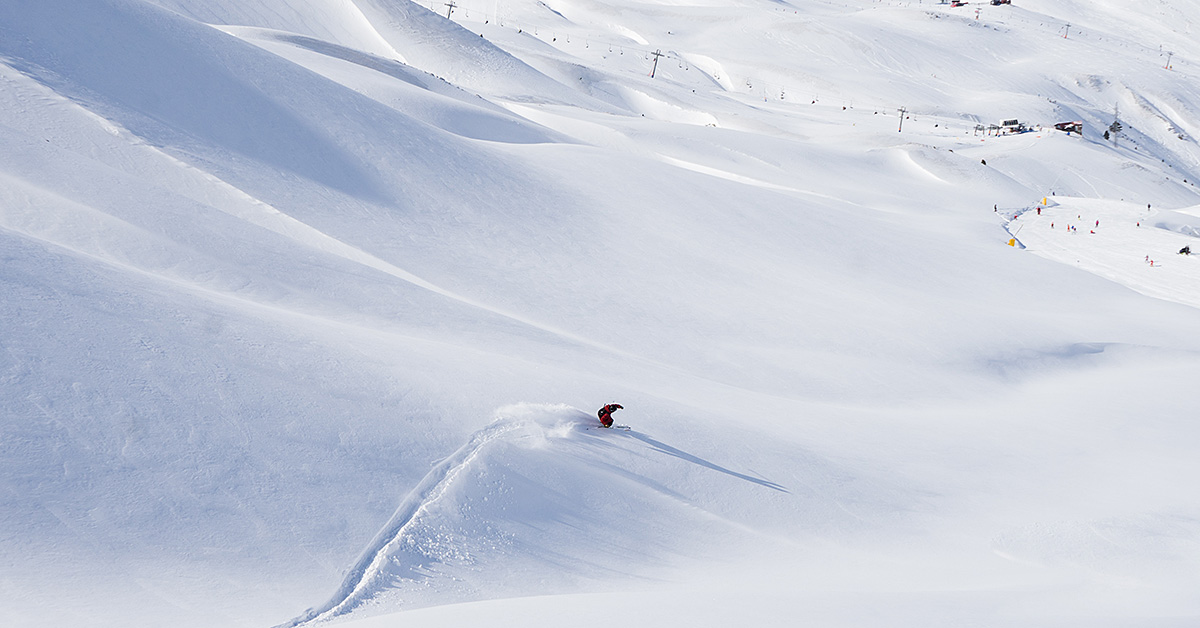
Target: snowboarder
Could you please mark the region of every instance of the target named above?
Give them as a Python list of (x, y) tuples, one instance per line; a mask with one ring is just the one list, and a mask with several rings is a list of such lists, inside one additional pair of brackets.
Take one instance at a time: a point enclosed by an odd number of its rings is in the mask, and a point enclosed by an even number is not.
[(1190, 256), (1191, 252), (1190, 249), (1190, 245), (1188, 245), (1179, 250), (1179, 254), (1188, 255)]
[(623, 406), (614, 403), (606, 405), (598, 411), (598, 416), (602, 426), (606, 428), (612, 427), (613, 423), (612, 413), (619, 409), (623, 409)]

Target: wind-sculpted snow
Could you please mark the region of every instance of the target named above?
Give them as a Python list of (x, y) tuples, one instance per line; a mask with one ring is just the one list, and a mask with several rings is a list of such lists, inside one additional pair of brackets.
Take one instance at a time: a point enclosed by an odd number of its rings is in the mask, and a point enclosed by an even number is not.
[[(298, 63), (354, 88), (358, 91), (415, 118), (420, 119), (452, 133), (471, 138), (490, 141), (518, 143), (541, 143), (568, 139), (530, 123), (483, 99), (430, 74), (398, 62), (308, 37), (268, 30), (225, 27), (227, 31), (290, 58), (295, 58)], [(327, 67), (327, 59), (336, 59), (369, 71), (354, 73), (341, 64), (332, 69)], [(297, 54), (296, 49), (315, 53), (311, 55)]]
[(444, 78), (463, 88), (522, 101), (547, 102), (602, 107), (599, 102), (583, 96), (569, 87), (553, 80), (486, 40), (441, 17), (426, 6), (408, 1), (376, 0), (270, 0), (251, 2), (220, 0), (201, 2), (194, 0), (150, 0), (155, 4), (177, 11), (201, 22), (229, 26), (250, 26), (270, 29), (316, 39), (404, 62)]
[(306, 119), (287, 104), (285, 85), (301, 80), (288, 67), (275, 64), (268, 54), (256, 55), (213, 30), (134, 0), (104, 0), (82, 4), (52, 0), (8, 6), (0, 14), (12, 37), (0, 37), (0, 51), (19, 60), (31, 72), (50, 72), (68, 91), (80, 90), (82, 98), (99, 99), (136, 132), (175, 144), (190, 136), (355, 196), (377, 198), (382, 193), (376, 175), (363, 168), (329, 131), (310, 117)]
[[(493, 0), (0, 0), (0, 625), (22, 627), (259, 626), (337, 621), (348, 625), (719, 626), (1043, 626), (1199, 624), (1200, 522), (1194, 383), (1200, 380), (1200, 258), (1178, 252), (1200, 233), (1200, 81), (1197, 3), (1026, 0), (1008, 5), (856, 0), (793, 2)], [(596, 429), (595, 408), (616, 400), (631, 431)], [(999, 135), (993, 126), (1015, 117), (1031, 131)], [(1082, 133), (1053, 130), (1062, 121), (1082, 122)]]
[(238, 0), (148, 0), (153, 3), (202, 23), (229, 26), (245, 26), (274, 29), (355, 48), (362, 51), (391, 58), (398, 53), (388, 45), (376, 28), (350, 0), (260, 0), (253, 2)]
[(356, 4), (373, 23), (378, 24), (380, 33), (410, 64), (444, 78), (467, 89), (480, 91), (508, 100), (580, 106), (589, 109), (607, 110), (601, 102), (580, 93), (573, 87), (554, 80), (488, 40), (442, 17), (418, 3), (381, 0), (356, 0)]

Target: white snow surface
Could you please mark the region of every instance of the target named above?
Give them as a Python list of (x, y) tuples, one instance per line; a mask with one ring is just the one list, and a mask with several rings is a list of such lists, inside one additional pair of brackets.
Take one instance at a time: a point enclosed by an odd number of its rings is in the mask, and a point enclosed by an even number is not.
[[(7, 627), (408, 626), (948, 626), (1178, 627), (1200, 625), (1200, 257), (1177, 252), (1200, 241), (1200, 4), (1181, 2), (1022, 0), (1003, 6), (886, 0), (456, 0), (455, 5), (388, 0), (3, 0), (0, 13), (0, 624)], [(613, 401), (629, 431), (599, 429), (595, 409)], [(1016, 117), (1034, 130), (998, 136), (985, 128)], [(1081, 120), (1082, 137), (1052, 126)]]

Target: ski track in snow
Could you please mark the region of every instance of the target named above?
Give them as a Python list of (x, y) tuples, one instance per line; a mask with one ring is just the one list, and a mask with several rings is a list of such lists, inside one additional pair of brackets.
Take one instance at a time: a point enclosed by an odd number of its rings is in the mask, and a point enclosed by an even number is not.
[[(590, 414), (564, 404), (543, 405), (522, 403), (499, 408), (496, 412), (497, 418), (473, 434), (463, 446), (434, 466), (408, 495), (348, 572), (342, 584), (330, 600), (275, 628), (291, 628), (325, 622), (351, 614), (389, 587), (388, 566), (403, 548), (420, 537), (412, 532), (426, 515), (484, 452), (488, 445), (517, 433), (528, 434), (526, 428), (545, 429), (553, 426), (537, 417), (552, 418), (555, 431), (562, 428), (575, 429), (586, 424)], [(615, 425), (622, 434), (646, 445), (653, 451), (774, 491), (791, 493), (785, 486), (772, 481), (732, 470), (635, 431), (626, 425)], [(762, 532), (730, 518), (717, 516), (702, 510), (705, 515), (733, 528), (757, 536), (765, 536)], [(789, 540), (767, 535), (776, 543), (791, 544)], [(687, 500), (679, 499), (684, 506), (692, 506)]]
[[(503, 407), (493, 422), (473, 434), (466, 444), (436, 465), (405, 498), (385, 527), (381, 530), (349, 572), (342, 585), (329, 601), (278, 627), (287, 628), (329, 620), (352, 612), (386, 587), (387, 565), (395, 551), (411, 539), (411, 530), (425, 513), (443, 497), (456, 480), (482, 453), (488, 444), (515, 431), (534, 425), (534, 419), (506, 416)], [(552, 409), (564, 410), (567, 406), (551, 406)]]

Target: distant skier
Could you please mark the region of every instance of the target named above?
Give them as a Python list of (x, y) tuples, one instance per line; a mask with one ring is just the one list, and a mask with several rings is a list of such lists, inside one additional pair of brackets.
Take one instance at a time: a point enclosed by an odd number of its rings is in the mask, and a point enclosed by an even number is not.
[(598, 411), (598, 417), (603, 427), (608, 428), (612, 427), (613, 423), (612, 413), (619, 409), (623, 409), (623, 406), (614, 403), (606, 405)]
[(1190, 256), (1191, 252), (1190, 249), (1190, 245), (1188, 245), (1179, 250), (1179, 254), (1188, 255)]

